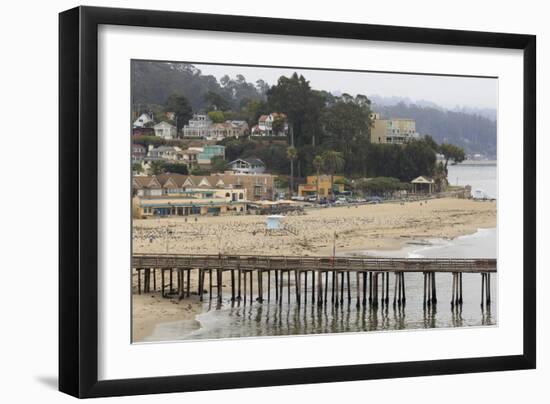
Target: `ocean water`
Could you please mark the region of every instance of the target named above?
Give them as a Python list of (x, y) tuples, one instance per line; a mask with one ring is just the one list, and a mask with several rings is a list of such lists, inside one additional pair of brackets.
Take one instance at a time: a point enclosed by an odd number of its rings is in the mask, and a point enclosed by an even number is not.
[[(427, 309), (423, 304), (423, 275), (418, 273), (406, 273), (405, 278), (407, 305), (393, 307), (392, 302), (395, 276), (390, 275), (390, 305), (375, 308), (368, 306), (356, 307), (355, 292), (355, 276), (351, 276), (352, 300), (348, 303), (347, 296), (338, 308), (330, 304), (319, 307), (311, 302), (311, 278), (308, 285), (308, 304), (295, 305), (293, 296), (289, 305), (286, 298), (286, 276), (283, 303), (273, 301), (260, 303), (246, 301), (230, 302), (230, 296), (224, 296), (221, 303), (207, 298), (204, 303), (203, 312), (196, 317), (196, 321), (179, 321), (159, 324), (147, 341), (190, 340), (316, 334), (351, 332), (432, 329), (438, 328), (492, 326), (497, 325), (498, 309), (498, 275), (491, 274), (491, 288), (492, 302), (489, 307), (481, 307), (481, 274), (463, 274), (463, 305), (457, 308), (450, 305), (452, 280), (452, 274), (436, 274), (438, 304)], [(479, 229), (473, 234), (450, 240), (435, 239), (429, 241), (429, 245), (409, 245), (399, 250), (382, 252), (366, 251), (369, 255), (390, 257), (431, 258), (451, 258), (455, 257), (482, 258), (497, 258), (497, 229)], [(496, 165), (458, 165), (449, 167), (449, 177), (456, 176), (460, 185), (472, 185), (472, 189), (480, 189), (492, 196), (497, 197), (496, 176)], [(272, 299), (275, 295), (274, 287), (271, 292)], [(291, 279), (291, 292), (295, 285)], [(197, 330), (197, 322), (201, 325)]]
[(468, 185), (472, 185), (472, 191), (477, 190), (482, 190), (490, 197), (497, 198), (497, 166), (496, 162), (476, 162), (472, 163), (466, 162), (455, 165), (448, 165), (448, 180), (450, 185), (459, 185), (463, 186)]

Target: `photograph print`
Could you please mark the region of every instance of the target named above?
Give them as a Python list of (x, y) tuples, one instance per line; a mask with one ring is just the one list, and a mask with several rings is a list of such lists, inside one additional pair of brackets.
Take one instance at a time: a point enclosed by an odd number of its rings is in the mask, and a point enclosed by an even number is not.
[(131, 60), (131, 126), (128, 136), (131, 149), (132, 263), (132, 343), (344, 333), (412, 331), (462, 327), (494, 327), (498, 325), (497, 226), (497, 145), (498, 77), (489, 77), (324, 69), (316, 68), (210, 64), (188, 61)]

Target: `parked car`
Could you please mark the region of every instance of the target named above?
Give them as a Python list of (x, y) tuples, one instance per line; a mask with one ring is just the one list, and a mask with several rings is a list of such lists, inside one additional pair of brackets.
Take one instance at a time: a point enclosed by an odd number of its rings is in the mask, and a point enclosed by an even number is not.
[(380, 203), (383, 202), (383, 198), (376, 196), (372, 196), (374, 197), (370, 197), (367, 199), (367, 203), (374, 204)]

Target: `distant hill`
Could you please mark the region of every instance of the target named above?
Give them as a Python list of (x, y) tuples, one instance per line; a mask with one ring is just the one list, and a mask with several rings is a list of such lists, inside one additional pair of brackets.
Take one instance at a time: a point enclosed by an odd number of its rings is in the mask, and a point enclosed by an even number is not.
[(372, 109), (381, 114), (383, 118), (407, 118), (416, 120), (416, 129), (421, 135), (430, 134), (438, 143), (445, 142), (452, 143), (464, 148), (468, 154), (479, 153), (491, 158), (496, 157), (497, 126), (495, 121), (481, 115), (463, 111), (448, 110), (427, 106), (422, 106), (401, 102), (394, 105), (381, 105), (373, 103)]
[(477, 115), (487, 118), (493, 121), (496, 121), (497, 115), (497, 111), (492, 108), (483, 108), (460, 106), (456, 106), (453, 108), (445, 108), (431, 101), (423, 100), (412, 100), (408, 97), (392, 96), (389, 97), (377, 95), (369, 95), (369, 98), (373, 104), (380, 106), (393, 106), (402, 103), (409, 105), (415, 105), (421, 107), (429, 107), (445, 111), (463, 112), (468, 114)]

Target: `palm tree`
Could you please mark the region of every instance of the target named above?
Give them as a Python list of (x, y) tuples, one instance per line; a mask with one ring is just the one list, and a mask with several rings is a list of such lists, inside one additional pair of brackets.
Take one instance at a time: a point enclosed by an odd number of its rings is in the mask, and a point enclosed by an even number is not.
[(340, 170), (344, 167), (344, 162), (343, 153), (332, 150), (328, 150), (323, 153), (322, 157), (324, 166), (326, 170), (330, 173), (330, 193), (333, 197), (333, 177), (335, 173)]
[(317, 202), (319, 202), (319, 187), (320, 175), (320, 171), (323, 165), (323, 157), (319, 155), (317, 155), (313, 160), (313, 165), (316, 170), (317, 176), (316, 186)]
[(290, 161), (290, 196), (292, 196), (294, 189), (294, 161), (297, 157), (298, 156), (298, 152), (296, 148), (293, 146), (291, 146), (287, 148), (287, 157)]

